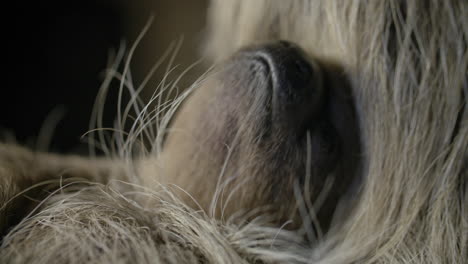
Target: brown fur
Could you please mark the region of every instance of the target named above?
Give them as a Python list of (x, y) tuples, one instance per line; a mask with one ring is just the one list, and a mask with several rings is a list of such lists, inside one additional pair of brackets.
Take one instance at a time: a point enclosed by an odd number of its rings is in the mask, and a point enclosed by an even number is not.
[[(39, 154), (10, 145), (0, 145), (0, 230), (5, 233), (0, 251), (0, 259), (6, 262), (69, 263), (85, 262), (227, 263), (468, 263), (468, 111), (466, 107), (468, 95), (468, 4), (464, 1), (317, 1), (247, 0), (227, 1), (213, 0), (210, 12), (206, 53), (218, 66), (182, 98), (191, 93), (168, 130), (169, 118), (181, 101), (175, 101), (166, 118), (158, 119), (159, 133), (152, 143), (152, 152), (132, 155), (150, 126), (151, 111), (143, 108), (126, 139), (120, 134), (118, 159), (90, 159)], [(313, 144), (324, 144), (323, 123), (315, 123), (298, 144), (290, 143), (292, 126), (273, 123), (272, 134), (264, 135), (266, 84), (247, 70), (242, 53), (281, 39), (291, 41), (304, 50), (319, 74), (313, 86), (327, 90), (327, 111), (314, 117), (331, 123), (342, 142), (339, 154), (323, 152)], [(55, 181), (56, 186), (40, 185), (45, 180), (61, 178), (62, 182)], [(83, 178), (108, 185), (93, 184), (73, 177)], [(37, 184), (30, 193), (23, 191)], [(131, 184), (108, 180), (119, 179)]]

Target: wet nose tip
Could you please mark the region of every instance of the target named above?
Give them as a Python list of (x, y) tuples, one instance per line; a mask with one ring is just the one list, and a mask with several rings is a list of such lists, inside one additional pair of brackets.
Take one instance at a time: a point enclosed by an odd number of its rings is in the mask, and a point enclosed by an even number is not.
[[(270, 52), (272, 56), (279, 60), (283, 60), (282, 63), (289, 67), (290, 72), (293, 72), (297, 74), (302, 74), (303, 77), (312, 77), (313, 73), (314, 73), (311, 65), (309, 60), (307, 60), (304, 52), (296, 45), (290, 42), (286, 41), (280, 41), (276, 44), (271, 44), (271, 46), (266, 46), (265, 48), (266, 52)], [(282, 61), (277, 61), (280, 63)]]
[(269, 65), (272, 72), (272, 78), (277, 89), (275, 92), (279, 95), (284, 93), (287, 95), (294, 95), (294, 93), (302, 94), (312, 87), (309, 86), (314, 80), (314, 70), (311, 64), (306, 57), (306, 55), (296, 45), (283, 41), (278, 44), (278, 47), (265, 48), (264, 55), (268, 57)]
[(304, 89), (307, 84), (311, 81), (314, 76), (314, 70), (310, 62), (304, 52), (299, 47), (292, 43), (287, 41), (280, 41), (264, 45), (253, 51), (258, 59), (264, 62), (268, 67), (271, 72), (271, 76), (278, 85), (280, 89)]
[(298, 126), (303, 124), (306, 120), (310, 120), (318, 111), (321, 105), (323, 90), (320, 69), (316, 63), (309, 58), (303, 50), (293, 43), (286, 41), (279, 41), (256, 47), (250, 51), (255, 59), (263, 65), (262, 68), (268, 71), (272, 86), (272, 98), (273, 114), (276, 119), (288, 125)]

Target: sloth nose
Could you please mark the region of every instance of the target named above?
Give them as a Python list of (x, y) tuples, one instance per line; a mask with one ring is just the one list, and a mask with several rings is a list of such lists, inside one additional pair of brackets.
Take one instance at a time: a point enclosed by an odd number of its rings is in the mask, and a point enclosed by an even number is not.
[(271, 82), (271, 98), (273, 123), (281, 126), (285, 126), (290, 129), (296, 127), (300, 130), (309, 124), (318, 113), (321, 108), (323, 98), (323, 92), (322, 75), (320, 69), (316, 63), (307, 57), (304, 51), (297, 46), (287, 41), (280, 41), (255, 47), (247, 51), (254, 60), (261, 63), (266, 70)]
[[(258, 56), (261, 56), (268, 64), (274, 84), (278, 90), (274, 91), (280, 96), (292, 96), (300, 94), (307, 91), (307, 87), (314, 78), (314, 70), (310, 62), (306, 58), (304, 52), (292, 43), (284, 41), (281, 41), (276, 43), (264, 46), (258, 52)], [(284, 98), (287, 100), (293, 98)]]

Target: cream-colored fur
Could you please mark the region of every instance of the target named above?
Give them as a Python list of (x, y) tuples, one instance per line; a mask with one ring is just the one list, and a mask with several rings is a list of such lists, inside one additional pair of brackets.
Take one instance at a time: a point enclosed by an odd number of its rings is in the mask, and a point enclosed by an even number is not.
[[(196, 128), (202, 125), (193, 119), (201, 108), (209, 113), (222, 113), (225, 104), (213, 111), (212, 90), (223, 82), (217, 73), (208, 74), (187, 93), (193, 93), (175, 119), (173, 130), (167, 128), (170, 118), (185, 95), (173, 104), (165, 118), (140, 104), (133, 97), (130, 105), (137, 114), (135, 124), (126, 135), (118, 130), (115, 134), (116, 156), (103, 159), (68, 157), (36, 153), (12, 145), (0, 145), (0, 230), (3, 236), (0, 252), (0, 261), (7, 263), (249, 263), (468, 263), (468, 257), (468, 38), (468, 3), (462, 0), (442, 1), (368, 1), (308, 0), (302, 1), (264, 0), (213, 0), (210, 9), (206, 55), (222, 66), (241, 47), (283, 39), (295, 43), (316, 60), (326, 64), (339, 65), (349, 79), (359, 123), (361, 140), (360, 169), (353, 177), (359, 179), (351, 194), (343, 196), (328, 229), (317, 238), (309, 231), (317, 227), (312, 215), (303, 216), (300, 212), (302, 197), (292, 188), (278, 192), (279, 211), (268, 209), (266, 194), (271, 183), (261, 169), (251, 170), (262, 158), (249, 150), (245, 153), (255, 161), (249, 164), (247, 159), (239, 159), (249, 172), (247, 176), (261, 181), (255, 185), (221, 177), (237, 171), (233, 163), (220, 163), (217, 156), (230, 161), (229, 151), (199, 148), (190, 137), (198, 138), (199, 134), (174, 128)], [(300, 226), (289, 227), (283, 216), (302, 219)], [(190, 152), (193, 148), (201, 149), (194, 161)], [(153, 144), (149, 151), (141, 151), (149, 140)], [(231, 205), (229, 196), (241, 204), (240, 208)], [(152, 135), (154, 123), (158, 124), (159, 135)], [(120, 112), (119, 125), (129, 115)], [(209, 123), (208, 132), (217, 130), (216, 124)], [(123, 82), (132, 94), (138, 94), (128, 83)]]

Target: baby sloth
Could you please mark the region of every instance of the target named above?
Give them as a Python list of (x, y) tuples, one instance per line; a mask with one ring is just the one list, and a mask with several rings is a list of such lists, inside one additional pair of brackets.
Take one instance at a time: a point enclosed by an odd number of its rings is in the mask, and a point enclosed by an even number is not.
[[(297, 228), (302, 219), (318, 219), (321, 227), (327, 227), (339, 199), (346, 191), (355, 177), (358, 163), (359, 140), (353, 104), (344, 74), (338, 69), (334, 69), (311, 59), (298, 47), (286, 41), (279, 41), (242, 49), (218, 67), (215, 74), (200, 86), (182, 108), (174, 122), (159, 163), (163, 168), (159, 173), (168, 181), (176, 184), (193, 196), (195, 200), (203, 209), (223, 218), (254, 209), (259, 213), (271, 215), (276, 225), (287, 224), (286, 228)], [(150, 172), (156, 171), (155, 162), (144, 161), (142, 176), (151, 181)]]

